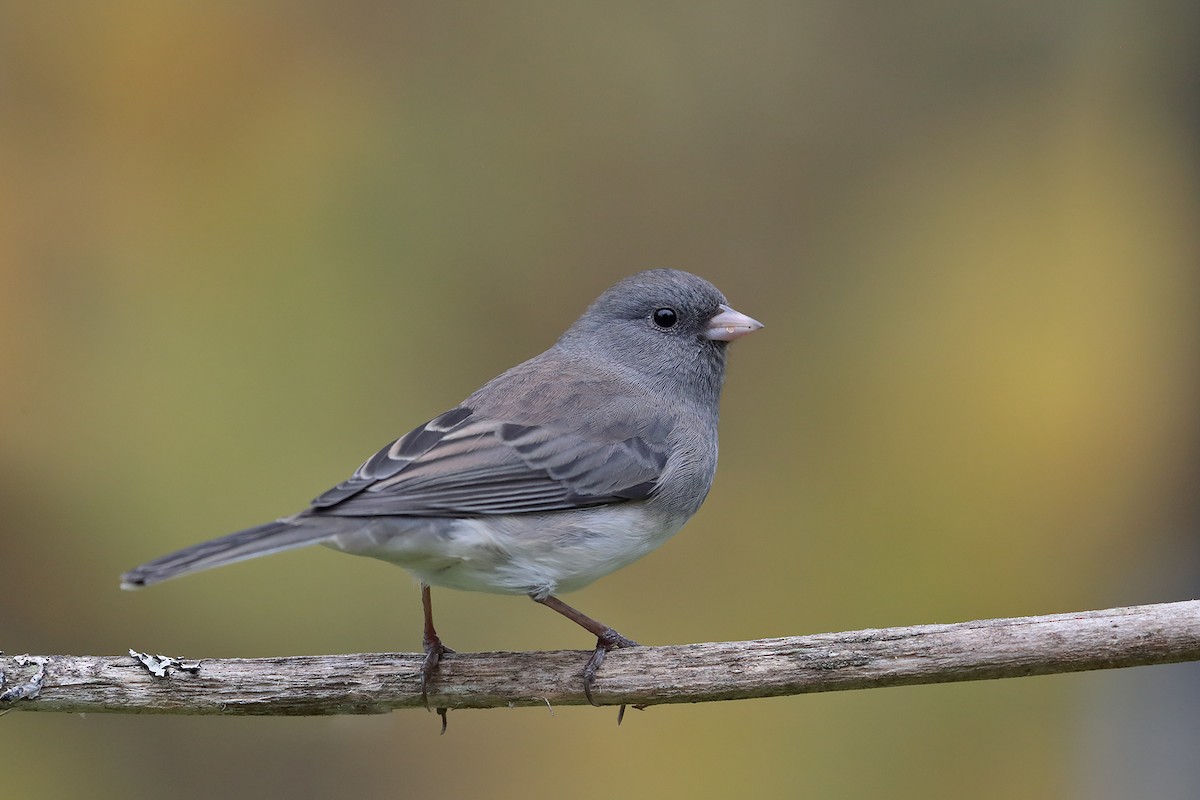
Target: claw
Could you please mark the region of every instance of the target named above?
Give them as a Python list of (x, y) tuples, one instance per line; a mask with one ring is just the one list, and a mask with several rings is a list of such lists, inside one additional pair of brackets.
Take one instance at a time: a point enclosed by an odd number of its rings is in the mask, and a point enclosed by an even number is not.
[(426, 656), (420, 669), (420, 685), (422, 702), (428, 710), (432, 710), (428, 698), (428, 690), (432, 677), (437, 671), (444, 654), (456, 652), (442, 644), (441, 639), (423, 642)]
[[(611, 628), (606, 628), (598, 635), (596, 648), (586, 664), (583, 672), (585, 697), (591, 705), (598, 706), (592, 696), (592, 690), (598, 669), (603, 663), (608, 652), (614, 649), (639, 646), (636, 642), (621, 635)], [(622, 711), (619, 716), (624, 716)]]
[(593, 698), (591, 690), (598, 670), (601, 665), (604, 661), (608, 651), (609, 650), (599, 643), (583, 669), (583, 685), (585, 697), (589, 703), (594, 706), (599, 706)]

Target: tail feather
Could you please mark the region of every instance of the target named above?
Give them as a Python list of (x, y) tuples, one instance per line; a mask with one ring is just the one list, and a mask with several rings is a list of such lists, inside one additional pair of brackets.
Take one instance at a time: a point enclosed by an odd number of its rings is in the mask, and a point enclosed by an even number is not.
[(191, 573), (244, 560), (317, 543), (330, 535), (330, 531), (315, 525), (306, 525), (302, 519), (290, 518), (267, 523), (185, 548), (134, 568), (121, 576), (121, 588), (132, 590)]

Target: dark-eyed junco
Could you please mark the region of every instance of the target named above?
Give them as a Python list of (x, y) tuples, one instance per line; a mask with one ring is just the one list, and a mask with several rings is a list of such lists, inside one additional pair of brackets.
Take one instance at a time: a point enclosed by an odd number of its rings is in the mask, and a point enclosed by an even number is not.
[(557, 594), (578, 589), (658, 548), (696, 512), (708, 492), (716, 469), (718, 408), (728, 342), (763, 326), (728, 306), (723, 295), (708, 282), (684, 271), (657, 269), (630, 276), (603, 293), (550, 349), (494, 378), (459, 405), (381, 449), (344, 482), (321, 495), (300, 513), (186, 548), (130, 570), (122, 578), (122, 588), (137, 588), (203, 569), (312, 544), (385, 560), (406, 568), (421, 581), (424, 616), (422, 694), (445, 651), (432, 622), (429, 586), (528, 596), (568, 617), (597, 637), (597, 645), (584, 670), (584, 687), (589, 701), (596, 672), (609, 650), (637, 644), (557, 599)]

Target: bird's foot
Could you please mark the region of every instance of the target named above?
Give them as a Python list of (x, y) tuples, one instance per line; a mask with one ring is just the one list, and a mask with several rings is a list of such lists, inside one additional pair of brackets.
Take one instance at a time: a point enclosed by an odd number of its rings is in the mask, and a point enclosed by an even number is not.
[[(432, 710), (428, 698), (428, 690), (432, 677), (437, 671), (442, 658), (446, 654), (451, 654), (456, 652), (445, 646), (439, 638), (426, 638), (423, 642), (423, 647), (425, 654), (425, 658), (420, 669), (420, 685), (422, 702), (428, 710)], [(443, 717), (443, 733), (445, 729), (445, 709), (438, 708), (438, 713)]]
[(592, 690), (597, 672), (604, 661), (608, 652), (614, 649), (638, 646), (638, 643), (623, 636), (611, 628), (606, 628), (598, 635), (596, 648), (586, 664), (583, 672), (585, 696), (590, 704), (598, 707), (592, 696)]

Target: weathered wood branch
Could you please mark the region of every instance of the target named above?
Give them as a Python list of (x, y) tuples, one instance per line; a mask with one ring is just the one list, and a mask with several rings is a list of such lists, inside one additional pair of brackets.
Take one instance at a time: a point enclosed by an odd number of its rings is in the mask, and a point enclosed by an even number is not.
[[(748, 641), (637, 648), (613, 651), (601, 669), (594, 694), (597, 703), (643, 705), (737, 699), (853, 689), (1016, 677), (1200, 660), (1200, 600), (1066, 614), (904, 627)], [(378, 713), (421, 705), (418, 672), (421, 654), (357, 654), (247, 659), (200, 659), (196, 671), (179, 670), (155, 678), (143, 663), (130, 656), (0, 656), (0, 670), (8, 680), (0, 689), (0, 710), (188, 714), (299, 715)], [(459, 653), (446, 656), (428, 697), (432, 705), (453, 708), (583, 704), (581, 671), (588, 654), (580, 651)]]

